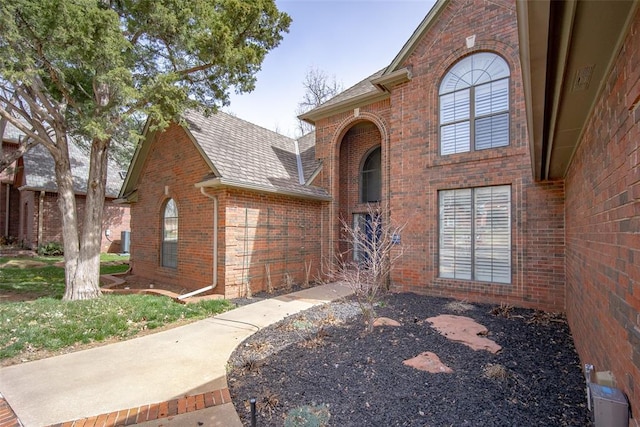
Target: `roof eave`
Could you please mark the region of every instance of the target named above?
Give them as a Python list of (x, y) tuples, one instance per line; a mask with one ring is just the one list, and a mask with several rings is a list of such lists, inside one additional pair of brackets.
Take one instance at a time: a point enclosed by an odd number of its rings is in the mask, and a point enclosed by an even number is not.
[[(144, 137), (142, 142), (138, 144), (135, 151), (124, 181), (117, 198), (125, 198), (125, 194), (134, 192), (144, 164), (144, 160), (149, 152), (152, 142), (158, 132), (157, 130), (150, 131), (150, 120), (147, 120), (143, 132)], [(186, 124), (182, 124), (181, 126), (204, 160), (215, 175), (221, 175), (218, 171), (188, 128)]]
[(518, 17), (518, 27), (527, 120), (532, 158), (532, 172), (535, 180), (541, 181), (545, 180), (562, 179), (566, 176), (584, 132), (605, 87), (615, 61), (624, 41), (639, 5), (640, 1), (624, 2), (593, 1), (587, 2), (556, 2), (549, 0), (530, 1), (518, 0), (516, 6)]
[(332, 115), (341, 113), (382, 100), (388, 99), (390, 95), (388, 92), (382, 90), (378, 87), (376, 87), (376, 91), (371, 91), (340, 102), (322, 107), (322, 106), (301, 115), (298, 118), (314, 125), (317, 120), (328, 117)]
[(310, 200), (323, 201), (331, 201), (333, 200), (331, 196), (316, 195), (280, 189), (253, 183), (244, 183), (226, 180), (222, 178), (215, 178), (199, 182), (195, 184), (196, 189), (204, 187), (209, 188), (228, 188), (253, 191), (255, 192), (275, 194)]
[(411, 80), (412, 76), (411, 70), (406, 67), (373, 79), (372, 78), (371, 83), (376, 86), (381, 90), (385, 91), (390, 92), (393, 87), (407, 82)]
[(305, 183), (305, 185), (311, 185), (321, 171), (323, 166), (322, 161), (319, 166), (315, 169)]

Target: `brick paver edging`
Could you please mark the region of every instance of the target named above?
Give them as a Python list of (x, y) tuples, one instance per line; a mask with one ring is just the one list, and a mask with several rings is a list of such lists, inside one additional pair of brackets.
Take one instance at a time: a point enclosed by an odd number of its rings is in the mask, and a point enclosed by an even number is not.
[[(228, 388), (224, 388), (210, 392), (188, 396), (164, 402), (146, 405), (91, 417), (62, 423), (53, 425), (48, 427), (115, 427), (132, 425), (144, 422), (170, 417), (232, 402)], [(6, 425), (10, 427), (14, 425)]]
[(19, 421), (16, 415), (11, 408), (4, 398), (0, 394), (0, 427), (22, 427), (22, 425)]

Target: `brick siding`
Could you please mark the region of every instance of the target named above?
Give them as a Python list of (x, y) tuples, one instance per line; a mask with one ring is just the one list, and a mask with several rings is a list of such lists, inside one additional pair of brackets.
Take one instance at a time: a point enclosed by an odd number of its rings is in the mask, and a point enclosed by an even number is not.
[(315, 280), (321, 275), (322, 264), (321, 253), (322, 230), (320, 220), (322, 209), (322, 203), (242, 191), (228, 191), (225, 199), (225, 209), (223, 230), (225, 246), (223, 264), (226, 270), (225, 278), (225, 293), (226, 297), (244, 296), (248, 285), (253, 293), (268, 290), (269, 280), (273, 289), (285, 287), (292, 282), (297, 284)]
[[(474, 301), (505, 303), (557, 311), (564, 311), (564, 186), (562, 182), (535, 183), (532, 178), (518, 48), (515, 4), (510, 1), (453, 1), (448, 4), (438, 20), (402, 65), (412, 70), (412, 80), (392, 89), (390, 99), (378, 102), (320, 120), (316, 123), (317, 155), (324, 160), (324, 170), (316, 182), (339, 196), (332, 206), (332, 243), (339, 248), (339, 215), (348, 215), (363, 207), (357, 205), (359, 170), (363, 157), (374, 144), (382, 144), (383, 182), (383, 203), (388, 203), (393, 222), (407, 225), (401, 237), (404, 253), (392, 275), (393, 290), (461, 298)], [(512, 189), (512, 284), (506, 285), (438, 278), (438, 190), (495, 185), (510, 185)], [(511, 67), (510, 92), (510, 146), (501, 148), (446, 156), (439, 156), (439, 138), (438, 91), (440, 82), (450, 67), (465, 56), (480, 51), (490, 51), (502, 55)], [(476, 35), (475, 47), (468, 49), (465, 44), (466, 36)], [(377, 132), (363, 133), (363, 129), (376, 128)]]
[[(202, 194), (194, 185), (211, 172), (194, 145), (180, 126), (172, 124), (167, 130), (155, 138), (146, 159), (138, 186), (138, 201), (131, 205), (131, 266), (134, 274), (162, 283), (179, 285), (191, 291), (213, 284), (213, 201)], [(162, 214), (165, 204), (171, 197), (175, 200), (179, 216), (178, 223), (179, 231), (177, 268), (161, 267)]]
[[(134, 274), (159, 282), (178, 285), (188, 290), (194, 290), (213, 284), (213, 200), (202, 194), (194, 185), (210, 173), (210, 169), (183, 129), (174, 124), (153, 141), (138, 186), (138, 201), (132, 204), (132, 224), (131, 263)], [(245, 295), (247, 285), (253, 293), (266, 290), (269, 278), (274, 288), (285, 286), (287, 276), (296, 284), (306, 280), (306, 266), (310, 266), (309, 280), (317, 279), (321, 266), (321, 229), (322, 203), (262, 193), (224, 189), (206, 189), (207, 194), (218, 197), (218, 264), (216, 292), (231, 298)], [(161, 213), (167, 198), (175, 198), (179, 215), (178, 267), (175, 269), (160, 267), (161, 239)]]
[(640, 157), (640, 109), (637, 104), (640, 94), (640, 13), (636, 13), (633, 23), (583, 135), (566, 177), (567, 279), (567, 315), (582, 362), (594, 364), (596, 370), (611, 370), (619, 387), (627, 394), (636, 418), (640, 409)]

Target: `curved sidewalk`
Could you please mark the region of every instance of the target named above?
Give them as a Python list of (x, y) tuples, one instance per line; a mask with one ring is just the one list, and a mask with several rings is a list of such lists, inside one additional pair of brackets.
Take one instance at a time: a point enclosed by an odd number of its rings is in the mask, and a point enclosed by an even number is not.
[[(246, 305), (216, 316), (180, 327), (134, 339), (87, 350), (0, 369), (0, 393), (25, 427), (40, 427), (52, 425), (77, 426), (106, 426), (129, 425), (160, 426), (199, 425), (242, 426), (231, 402), (227, 402), (226, 364), (235, 347), (246, 338), (258, 330), (297, 312), (347, 296), (353, 292), (345, 285), (332, 283)], [(152, 406), (156, 412), (149, 417)]]

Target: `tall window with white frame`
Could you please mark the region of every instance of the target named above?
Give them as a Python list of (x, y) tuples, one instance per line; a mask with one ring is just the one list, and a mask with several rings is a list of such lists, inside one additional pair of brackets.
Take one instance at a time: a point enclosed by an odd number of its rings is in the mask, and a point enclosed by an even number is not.
[(439, 191), (439, 276), (443, 278), (482, 281), (507, 284), (511, 283), (511, 187), (507, 185), (498, 186)]
[(509, 67), (505, 60), (497, 54), (489, 52), (481, 52), (466, 57), (455, 64), (447, 73), (441, 83), (439, 91), (440, 107), (440, 155), (446, 155), (500, 147), (509, 145)]
[(169, 199), (164, 205), (162, 221), (163, 225), (161, 259), (161, 265), (164, 267), (177, 268), (177, 257), (178, 235), (178, 210), (174, 199)]

